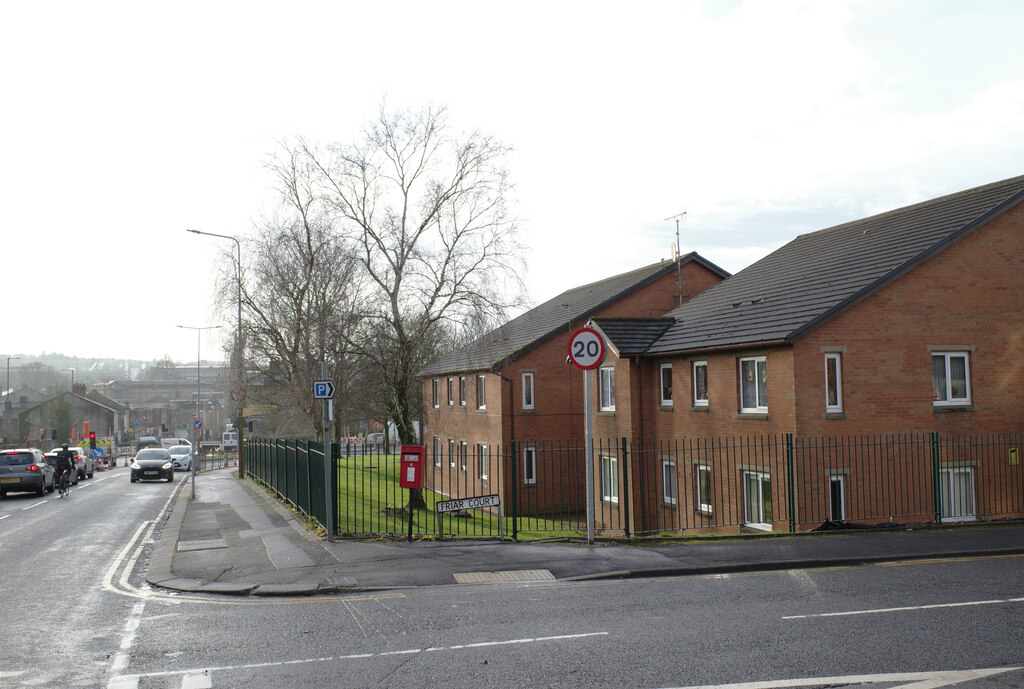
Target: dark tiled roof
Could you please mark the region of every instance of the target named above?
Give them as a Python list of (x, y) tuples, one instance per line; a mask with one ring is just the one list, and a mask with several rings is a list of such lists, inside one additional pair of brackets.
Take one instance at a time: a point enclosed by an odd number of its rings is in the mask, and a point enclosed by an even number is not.
[(941, 250), (960, 237), (1024, 198), (1024, 176), (1001, 181), (801, 236), (668, 313), (677, 322), (646, 352), (654, 354), (791, 340), (852, 305)]
[[(466, 346), (438, 360), (421, 371), (420, 377), (465, 371), (492, 369), (507, 360), (521, 354), (557, 333), (568, 329), (570, 317), (574, 326), (583, 326), (591, 314), (675, 269), (676, 262), (667, 260), (596, 282), (569, 290), (532, 309)], [(724, 277), (729, 274), (694, 253), (679, 257), (680, 264), (695, 261)]]
[(620, 357), (636, 356), (644, 353), (675, 323), (674, 319), (668, 318), (596, 318), (591, 321), (600, 331), (611, 345), (615, 347)]

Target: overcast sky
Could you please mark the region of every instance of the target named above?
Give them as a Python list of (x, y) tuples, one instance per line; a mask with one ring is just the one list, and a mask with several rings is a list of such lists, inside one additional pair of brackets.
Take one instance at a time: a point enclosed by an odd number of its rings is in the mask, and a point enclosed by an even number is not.
[[(686, 210), (680, 244), (734, 273), (799, 234), (1024, 172), (1024, 2), (995, 0), (676, 2), (301, 2), (137, 2), (0, 2), (0, 62), (3, 66), (2, 148), (0, 198), (6, 282), (0, 356), (39, 353), (195, 361), (197, 334), (174, 326), (231, 325), (234, 316), (213, 311), (213, 265), (232, 242), (186, 234), (186, 228), (244, 237), (276, 201), (263, 163), (281, 138), (300, 136), (320, 142), (350, 142), (385, 99), (393, 107), (447, 106), (454, 129), (487, 131), (515, 149), (509, 160), (529, 269), (527, 281), (534, 304), (569, 288), (669, 258), (676, 225), (666, 218)], [(200, 339), (204, 359), (221, 357), (216, 331)]]

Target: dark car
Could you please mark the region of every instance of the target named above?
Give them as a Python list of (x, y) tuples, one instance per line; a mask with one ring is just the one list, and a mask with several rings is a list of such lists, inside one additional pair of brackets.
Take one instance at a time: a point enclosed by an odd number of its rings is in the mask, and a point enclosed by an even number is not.
[[(45, 454), (46, 462), (55, 470), (55, 480), (59, 480), (58, 457), (57, 457), (59, 450), (54, 450)], [(71, 471), (70, 481), (70, 485), (77, 485), (80, 479), (79, 471)]]
[(54, 468), (48, 464), (42, 452), (33, 448), (0, 451), (0, 498), (10, 492), (33, 492), (42, 497), (47, 491), (54, 492)]
[(142, 480), (165, 480), (169, 482), (173, 480), (174, 475), (172, 459), (167, 450), (159, 448), (148, 448), (139, 451), (130, 465), (130, 479), (132, 483)]

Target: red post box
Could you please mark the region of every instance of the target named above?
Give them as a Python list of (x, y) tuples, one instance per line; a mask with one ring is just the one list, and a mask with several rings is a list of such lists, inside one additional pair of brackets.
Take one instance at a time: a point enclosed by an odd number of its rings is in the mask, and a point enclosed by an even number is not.
[(400, 478), (400, 487), (414, 489), (424, 487), (425, 446), (403, 445), (401, 449)]

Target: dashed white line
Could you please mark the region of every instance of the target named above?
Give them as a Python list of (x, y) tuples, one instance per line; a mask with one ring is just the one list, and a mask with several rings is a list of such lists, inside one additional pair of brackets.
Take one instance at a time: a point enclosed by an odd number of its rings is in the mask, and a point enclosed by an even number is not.
[(24, 511), (37, 507), (42, 504), (44, 503), (41, 502), (36, 502), (26, 507), (22, 508), (22, 511)]
[(892, 673), (791, 679), (680, 687), (674, 689), (786, 689), (798, 687), (836, 686), (875, 684), (886, 684), (895, 687), (926, 689), (936, 689), (1009, 672), (1021, 670), (1021, 667), (1006, 667), (953, 671)]
[(1014, 598), (962, 602), (886, 608), (811, 614), (784, 616), (780, 618), (785, 620), (814, 618), (851, 616), (900, 612), (935, 609), (977, 606), (998, 604), (1019, 603), (1024, 602), (1024, 597)]
[(11, 516), (10, 514), (6, 514), (4, 515), (0, 515), (0, 520), (5, 519)]

